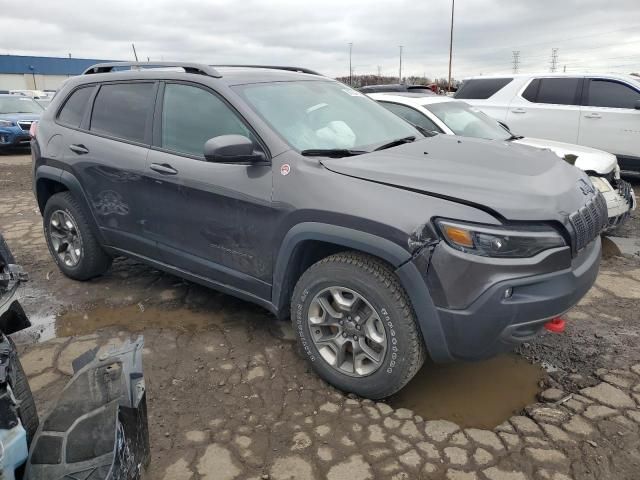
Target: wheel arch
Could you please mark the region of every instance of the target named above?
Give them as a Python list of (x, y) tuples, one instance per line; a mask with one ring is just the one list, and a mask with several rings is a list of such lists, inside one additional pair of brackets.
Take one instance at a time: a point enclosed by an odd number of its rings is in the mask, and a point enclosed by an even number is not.
[(396, 243), (384, 238), (365, 232), (345, 227), (315, 222), (305, 222), (296, 225), (288, 231), (283, 240), (276, 260), (273, 277), (272, 302), (280, 317), (286, 317), (291, 295), (296, 283), (305, 270), (314, 263), (332, 254), (347, 250), (353, 250), (372, 255), (385, 261), (395, 269), (412, 258), (411, 254)]

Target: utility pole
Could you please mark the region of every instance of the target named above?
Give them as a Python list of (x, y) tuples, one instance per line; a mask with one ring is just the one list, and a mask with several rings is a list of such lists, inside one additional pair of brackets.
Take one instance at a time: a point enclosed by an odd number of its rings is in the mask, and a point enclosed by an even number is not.
[(402, 57), (403, 47), (401, 44), (399, 47), (399, 81), (398, 83), (402, 84)]
[(566, 73), (566, 65), (564, 65), (563, 69), (563, 73)]
[(134, 43), (130, 44), (132, 45), (133, 53), (134, 53), (135, 61), (138, 62), (138, 58), (135, 47)]
[(452, 0), (451, 15), (450, 39), (449, 58), (448, 82), (448, 91), (451, 92), (452, 70), (452, 52), (453, 36), (454, 18), (454, 14), (455, 0)]
[(558, 53), (558, 48), (552, 48), (550, 72), (556, 72), (557, 67)]
[(352, 77), (353, 70), (352, 69), (352, 51), (353, 43), (351, 42), (349, 42), (349, 85), (352, 86), (353, 86)]
[(519, 63), (520, 51), (514, 51), (512, 52), (513, 56), (513, 72), (514, 74), (518, 73), (519, 69)]

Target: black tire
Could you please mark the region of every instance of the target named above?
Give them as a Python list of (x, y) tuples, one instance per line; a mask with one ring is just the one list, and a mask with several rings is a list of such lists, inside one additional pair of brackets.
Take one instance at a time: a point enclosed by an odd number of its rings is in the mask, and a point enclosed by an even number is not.
[[(15, 360), (13, 364), (16, 374), (15, 384), (11, 385), (12, 390), (18, 404), (18, 414), (23, 426), (26, 431), (28, 444), (30, 444), (39, 426), (39, 421), (35, 403), (32, 393), (30, 389), (27, 377), (16, 353)], [(9, 338), (9, 342), (15, 351), (15, 343)]]
[(4, 237), (0, 233), (0, 269), (7, 264), (15, 264), (15, 259)]
[[(345, 252), (332, 255), (314, 264), (301, 276), (294, 290), (291, 306), (291, 317), (301, 351), (319, 376), (342, 391), (351, 392), (366, 398), (377, 399), (388, 397), (404, 387), (420, 368), (424, 362), (426, 354), (424, 343), (409, 299), (390, 266), (377, 258), (357, 252)], [(322, 357), (312, 338), (308, 318), (309, 308), (314, 297), (320, 292), (332, 286), (344, 287), (358, 293), (375, 309), (383, 323), (386, 335), (387, 349), (380, 367), (371, 374), (364, 376), (351, 376), (343, 373), (332, 366)]]
[[(67, 277), (77, 280), (87, 280), (100, 275), (107, 271), (113, 259), (103, 250), (94, 234), (86, 215), (82, 208), (70, 192), (61, 192), (50, 197), (45, 207), (43, 217), (45, 239), (51, 255), (59, 268)], [(82, 246), (82, 251), (78, 263), (74, 266), (70, 266), (61, 261), (52, 244), (50, 228), (51, 215), (59, 209), (69, 215), (75, 222)]]

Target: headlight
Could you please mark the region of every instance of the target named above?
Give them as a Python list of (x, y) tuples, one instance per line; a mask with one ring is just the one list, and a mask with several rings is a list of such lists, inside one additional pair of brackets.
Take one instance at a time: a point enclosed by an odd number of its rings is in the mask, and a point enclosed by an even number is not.
[(514, 228), (469, 224), (451, 220), (438, 219), (435, 222), (442, 237), (451, 247), (461, 251), (487, 257), (512, 258), (520, 258), (531, 257), (547, 249), (566, 246), (564, 238), (556, 231), (548, 227), (522, 227)]
[(598, 177), (589, 177), (592, 183), (599, 191), (599, 192), (604, 193), (613, 190), (613, 189), (611, 185), (606, 179)]
[(9, 127), (13, 126), (13, 122), (12, 121), (4, 120), (0, 120), (0, 127)]

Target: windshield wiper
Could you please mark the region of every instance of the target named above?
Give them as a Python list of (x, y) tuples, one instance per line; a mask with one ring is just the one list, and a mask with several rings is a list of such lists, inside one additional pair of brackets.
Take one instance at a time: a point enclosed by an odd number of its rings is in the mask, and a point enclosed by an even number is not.
[(518, 140), (524, 138), (523, 136), (515, 135), (512, 134), (507, 140), (508, 141)]
[(343, 149), (339, 149), (311, 149), (303, 150), (299, 153), (304, 156), (324, 156), (333, 158), (337, 158), (360, 155), (368, 152), (364, 150)]
[(409, 143), (414, 141), (416, 137), (414, 136), (410, 136), (398, 139), (397, 139), (382, 145), (374, 149), (374, 151), (378, 151), (390, 148), (404, 144)]

